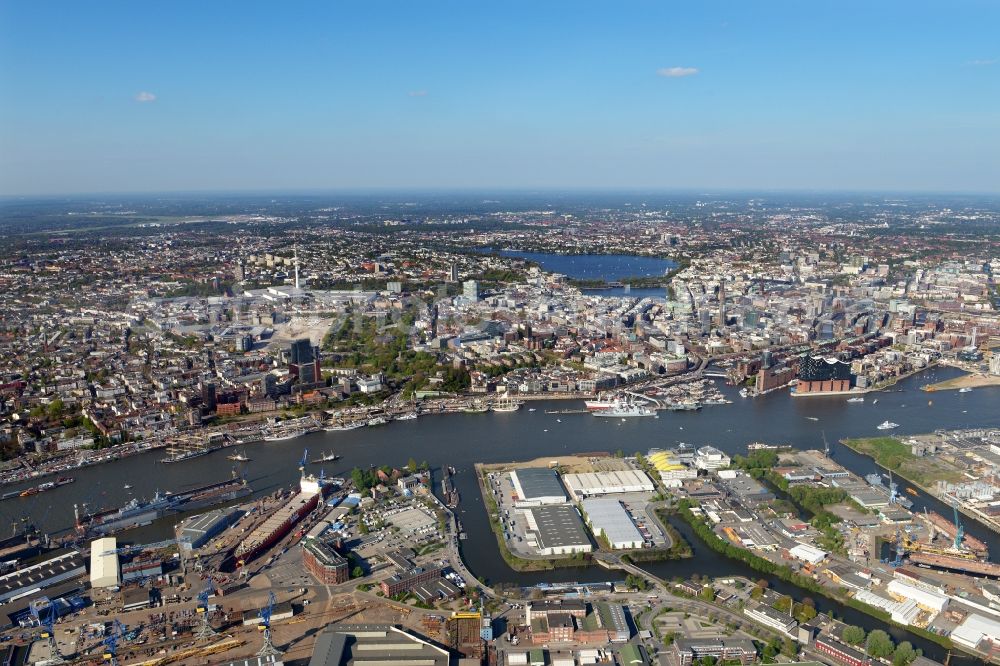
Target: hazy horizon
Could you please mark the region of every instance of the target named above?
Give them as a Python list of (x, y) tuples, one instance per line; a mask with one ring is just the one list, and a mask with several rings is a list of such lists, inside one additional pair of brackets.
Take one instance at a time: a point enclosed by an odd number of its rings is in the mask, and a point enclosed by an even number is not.
[(513, 2), (494, 6), (455, 2), (415, 5), (390, 3), (271, 5), (179, 2), (164, 6), (127, 2), (49, 5), (5, 2), (0, 13), (0, 194), (18, 196), (107, 193), (410, 190), (648, 190), (993, 193), (1000, 191), (1000, 46), (996, 39), (1000, 5), (970, 0), (954, 3), (851, 0), (832, 7), (787, 1), (755, 5), (690, 5)]

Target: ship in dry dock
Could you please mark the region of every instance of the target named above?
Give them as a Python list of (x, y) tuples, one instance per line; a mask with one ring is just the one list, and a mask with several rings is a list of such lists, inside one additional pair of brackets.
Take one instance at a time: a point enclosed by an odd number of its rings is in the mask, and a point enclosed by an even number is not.
[(290, 533), (294, 526), (318, 506), (332, 485), (321, 478), (303, 473), (305, 468), (301, 467), (302, 473), (297, 491), (280, 507), (269, 516), (236, 546), (224, 567), (230, 568), (243, 566), (265, 552)]

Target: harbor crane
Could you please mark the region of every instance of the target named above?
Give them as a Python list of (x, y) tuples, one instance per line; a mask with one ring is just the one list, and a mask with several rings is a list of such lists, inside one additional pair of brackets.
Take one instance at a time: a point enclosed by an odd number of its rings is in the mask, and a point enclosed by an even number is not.
[(202, 620), (199, 628), (195, 635), (196, 639), (200, 640), (212, 638), (216, 633), (209, 621), (209, 614), (208, 597), (215, 592), (210, 580), (204, 589), (197, 595), (198, 603), (196, 612), (201, 615)]
[(956, 531), (954, 542), (954, 546), (955, 550), (961, 550), (964, 536), (964, 527), (960, 521), (959, 517), (958, 504), (956, 501), (953, 505), (954, 516), (954, 520)]
[(110, 632), (103, 640), (105, 648), (103, 656), (104, 660), (109, 662), (111, 666), (120, 666), (117, 657), (118, 642), (124, 639), (124, 628), (120, 621), (115, 619)]
[(303, 452), (302, 458), (299, 462), (299, 467), (300, 471), (304, 474), (308, 460), (307, 455), (308, 457), (308, 449), (306, 448)]
[(267, 605), (260, 609), (260, 621), (259, 629), (263, 632), (264, 640), (262, 647), (255, 655), (266, 660), (271, 659), (275, 659), (281, 656), (281, 652), (272, 644), (271, 625), (271, 619), (276, 599), (273, 591), (269, 593)]
[(896, 534), (895, 555), (894, 559), (891, 563), (892, 568), (899, 567), (902, 563), (902, 558), (903, 558), (905, 549), (903, 535), (901, 530), (897, 529)]
[(30, 609), (31, 613), (43, 628), (44, 630), (41, 636), (46, 642), (49, 649), (49, 658), (46, 663), (53, 664), (61, 664), (67, 661), (60, 655), (55, 636), (54, 625), (57, 618), (57, 609), (55, 603), (47, 598), (43, 597), (38, 601), (40, 602), (31, 604)]

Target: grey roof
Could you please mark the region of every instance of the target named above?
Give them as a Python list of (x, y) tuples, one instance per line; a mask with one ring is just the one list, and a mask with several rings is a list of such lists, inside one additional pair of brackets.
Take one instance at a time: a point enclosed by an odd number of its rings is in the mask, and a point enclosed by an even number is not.
[(643, 542), (643, 537), (624, 508), (619, 500), (611, 498), (593, 498), (582, 501), (583, 509), (589, 521), (595, 530), (603, 531), (605, 536), (611, 544), (623, 542)]
[(528, 509), (532, 514), (538, 529), (538, 543), (541, 548), (556, 548), (568, 546), (585, 545), (591, 544), (576, 508), (569, 505), (550, 505), (548, 506), (532, 507)]
[(523, 492), (522, 499), (527, 500), (544, 497), (566, 497), (564, 489), (555, 471), (550, 469), (542, 468), (520, 468), (513, 471)]
[(410, 664), (420, 666), (447, 666), (449, 662), (449, 653), (393, 625), (359, 625), (335, 624), (320, 633), (316, 640), (309, 666), (352, 666), (357, 658), (358, 663), (367, 662)]

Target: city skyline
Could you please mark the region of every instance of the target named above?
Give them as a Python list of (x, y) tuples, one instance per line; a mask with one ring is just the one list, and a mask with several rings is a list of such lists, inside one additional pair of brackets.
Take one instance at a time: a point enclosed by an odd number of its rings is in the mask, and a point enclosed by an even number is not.
[(997, 192), (998, 120), (989, 110), (1000, 100), (996, 44), (991, 31), (1000, 8), (970, 1), (941, 11), (939, 3), (849, 4), (827, 9), (786, 3), (750, 8), (722, 5), (689, 7), (570, 5), (473, 7), (462, 4), (333, 6), (309, 5), (295, 15), (263, 5), (207, 8), (176, 4), (169, 10), (114, 3), (98, 7), (65, 5), (55, 17), (25, 4), (0, 9), (0, 87), (9, 101), (0, 108), (0, 195), (52, 195), (102, 192), (412, 190), (609, 190)]

